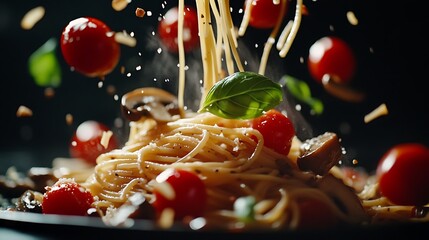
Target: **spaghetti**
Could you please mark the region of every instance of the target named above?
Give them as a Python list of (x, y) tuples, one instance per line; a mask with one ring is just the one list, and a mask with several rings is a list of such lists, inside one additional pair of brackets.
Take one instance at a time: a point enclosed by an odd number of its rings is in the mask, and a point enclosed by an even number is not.
[[(183, 46), (183, 14), (179, 14), (178, 44), (179, 48), (179, 77), (178, 98), (179, 116), (168, 121), (159, 121), (149, 115), (130, 122), (130, 133), (124, 147), (99, 155), (95, 168), (64, 174), (59, 177), (72, 178), (90, 191), (95, 198), (93, 206), (106, 222), (115, 225), (121, 222), (111, 221), (116, 211), (126, 204), (133, 196), (141, 195), (149, 204), (157, 200), (154, 193), (156, 177), (167, 169), (183, 169), (194, 173), (204, 182), (208, 200), (202, 215), (206, 222), (205, 226), (224, 229), (301, 229), (305, 217), (307, 204), (313, 205), (316, 212), (322, 210), (324, 214), (319, 226), (326, 227), (323, 223), (330, 218), (333, 222), (329, 227), (350, 224), (362, 224), (395, 221), (429, 221), (429, 214), (417, 215), (415, 207), (394, 205), (379, 193), (377, 182), (371, 178), (363, 189), (359, 190), (351, 183), (347, 182), (347, 178), (338, 166), (330, 167), (325, 174), (317, 174), (311, 171), (304, 171), (299, 167), (298, 160), (302, 155), (303, 143), (295, 135), (288, 155), (284, 155), (264, 146), (264, 138), (260, 131), (253, 128), (250, 120), (225, 119), (209, 113), (197, 113), (185, 111), (184, 101), (185, 89), (185, 56)], [(224, 75), (224, 67), (228, 74), (245, 71), (238, 53), (237, 35), (231, 18), (228, 0), (196, 0), (199, 22), (199, 30), (204, 78), (202, 100), (208, 92)], [(297, 33), (301, 20), (302, 0), (297, 0), (295, 16), (285, 27), (276, 46), (281, 57), (285, 57)], [(268, 61), (268, 56), (283, 21), (287, 0), (280, 0), (279, 5), (282, 9), (280, 16), (266, 43), (258, 72), (263, 75)], [(254, 201), (250, 207), (253, 213), (251, 221), (244, 220), (234, 211), (237, 200), (251, 196)], [(168, 227), (173, 223), (174, 213), (169, 209), (156, 217), (162, 227)], [(249, 0), (238, 35), (243, 36), (249, 20), (249, 15), (252, 8)], [(184, 10), (184, 0), (179, 0), (179, 12)], [(313, 211), (312, 217), (318, 218)], [(131, 211), (126, 217), (131, 217)]]
[[(148, 202), (154, 202), (153, 185), (154, 179), (167, 168), (185, 169), (197, 173), (207, 186), (208, 204), (203, 216), (209, 225), (226, 229), (243, 228), (273, 228), (294, 229), (299, 228), (303, 217), (302, 203), (308, 201), (314, 203), (318, 202), (341, 224), (379, 222), (393, 220), (410, 220), (413, 207), (395, 206), (379, 194), (376, 182), (369, 182), (363, 191), (359, 192), (346, 182), (346, 178), (336, 165), (324, 176), (302, 171), (296, 165), (302, 144), (295, 136), (289, 156), (282, 155), (264, 146), (264, 140), (260, 132), (252, 128), (248, 120), (239, 120), (223, 119), (209, 113), (197, 114), (183, 111), (185, 82), (185, 58), (182, 39), (183, 15), (179, 14), (179, 86), (178, 93), (182, 119), (166, 123), (157, 121), (151, 118), (144, 118), (130, 123), (130, 136), (124, 147), (99, 156), (93, 174), (82, 184), (98, 197), (94, 205), (102, 216), (109, 217), (134, 194), (142, 194)], [(237, 36), (230, 16), (229, 1), (196, 0), (199, 22), (199, 28), (204, 78), (202, 100), (213, 86), (224, 75), (221, 57), (225, 56), (226, 68), (229, 75), (237, 71), (244, 71), (237, 49)], [(301, 18), (302, 0), (297, 0), (295, 18), (286, 25), (277, 44), (281, 57), (285, 57), (297, 33)], [(244, 224), (234, 212), (234, 201), (245, 196), (254, 196), (254, 221)], [(282, 13), (265, 46), (259, 70), (259, 74), (264, 74), (270, 51), (284, 18), (286, 1), (281, 0), (279, 5), (282, 9)], [(238, 35), (243, 37), (252, 6), (248, 3)], [(428, 216), (422, 218), (412, 218), (420, 221), (429, 221)], [(179, 9), (183, 9), (185, 1), (179, 0)], [(167, 213), (170, 219), (164, 222), (172, 223), (171, 217), (175, 214)]]

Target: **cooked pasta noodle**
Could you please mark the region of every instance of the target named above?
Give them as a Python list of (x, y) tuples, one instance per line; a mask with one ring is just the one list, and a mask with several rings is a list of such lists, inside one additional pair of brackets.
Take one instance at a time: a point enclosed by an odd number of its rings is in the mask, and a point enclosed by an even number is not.
[[(159, 174), (169, 168), (185, 169), (197, 173), (207, 186), (208, 204), (203, 216), (209, 225), (228, 229), (239, 228), (282, 228), (293, 229), (298, 228), (301, 216), (300, 202), (314, 200), (321, 202), (341, 223), (357, 223), (380, 222), (392, 220), (410, 220), (410, 216), (414, 209), (408, 206), (395, 206), (379, 195), (376, 182), (369, 182), (360, 193), (345, 181), (345, 177), (335, 165), (325, 177), (302, 171), (297, 167), (297, 160), (302, 142), (294, 136), (292, 148), (288, 156), (280, 154), (264, 146), (264, 139), (260, 132), (252, 128), (248, 120), (238, 120), (224, 119), (208, 113), (198, 114), (184, 111), (185, 67), (185, 57), (183, 49), (183, 16), (179, 13), (179, 85), (178, 94), (181, 119), (169, 122), (160, 122), (148, 117), (130, 123), (130, 132), (128, 140), (122, 148), (100, 155), (92, 175), (81, 183), (98, 198), (94, 205), (102, 215), (109, 216), (109, 212), (118, 208), (136, 193), (142, 194), (149, 203), (154, 201), (154, 181)], [(236, 33), (230, 16), (229, 1), (196, 0), (199, 22), (199, 32), (204, 73), (203, 100), (210, 88), (224, 75), (222, 68), (226, 67), (228, 74), (244, 70), (237, 50), (238, 46)], [(289, 21), (281, 34), (276, 46), (281, 57), (285, 57), (297, 33), (301, 20), (302, 0), (297, 0), (295, 18)], [(253, 196), (256, 202), (254, 208), (255, 213), (254, 221), (243, 224), (233, 210), (234, 200), (247, 196)], [(282, 9), (281, 16), (271, 33), (265, 46), (258, 73), (264, 74), (270, 49), (274, 43), (283, 20), (286, 2), (282, 0), (278, 4)], [(252, 8), (249, 0), (238, 34), (240, 37), (244, 35)], [(173, 213), (169, 211), (161, 214), (161, 218), (169, 218), (160, 224), (165, 227), (172, 224)], [(179, 10), (183, 10), (184, 0), (179, 0)], [(332, 190), (324, 184), (333, 184), (336, 189)], [(418, 221), (428, 221), (428, 216)], [(225, 67), (222, 60), (225, 56)]]

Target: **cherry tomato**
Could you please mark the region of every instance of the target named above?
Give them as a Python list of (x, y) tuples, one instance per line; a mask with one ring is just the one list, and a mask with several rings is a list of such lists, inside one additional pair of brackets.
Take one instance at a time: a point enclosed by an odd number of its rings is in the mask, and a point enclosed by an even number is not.
[(82, 122), (77, 128), (71, 140), (70, 146), (69, 148), (71, 157), (83, 159), (89, 163), (95, 165), (96, 163), (96, 158), (101, 154), (112, 150), (118, 148), (118, 141), (113, 134), (110, 138), (106, 149), (101, 143), (103, 132), (106, 132), (110, 130), (107, 126), (102, 123), (92, 120), (87, 120), (89, 121)]
[(400, 205), (422, 206), (429, 203), (429, 179), (428, 175), (429, 171), (429, 148), (419, 143), (404, 143), (391, 147), (382, 157), (379, 162), (376, 170), (376, 174), (379, 184), (379, 189), (382, 195), (388, 198), (393, 203)]
[[(162, 42), (167, 48), (170, 52), (177, 53), (178, 51), (178, 7), (173, 7), (167, 11), (163, 19), (159, 23), (158, 27), (158, 31), (160, 38)], [(189, 52), (196, 48), (199, 44), (198, 25), (198, 19), (197, 12), (194, 7), (189, 6), (185, 6), (183, 26), (183, 40), (184, 48), (185, 52)]]
[(78, 72), (89, 77), (103, 77), (112, 71), (116, 66), (119, 60), (120, 52), (120, 48), (119, 43), (115, 42), (114, 33), (105, 23), (98, 19), (90, 17), (81, 17), (69, 22), (69, 23), (64, 29), (61, 36), (61, 50), (64, 58), (67, 63)]
[(263, 115), (257, 118), (252, 121), (252, 128), (256, 129), (263, 135), (264, 141), (265, 146), (272, 149), (281, 154), (288, 155), (292, 143), (292, 139), (295, 135), (294, 127), (292, 123), (289, 118), (288, 118), (280, 112), (274, 109), (271, 109)]
[(72, 180), (67, 180), (59, 179), (52, 187), (47, 187), (47, 191), (43, 195), (42, 208), (42, 212), (45, 214), (76, 215), (84, 216), (88, 215), (87, 210), (91, 208), (91, 205), (94, 201), (92, 194), (80, 185)]
[[(195, 217), (202, 216), (206, 205), (207, 194), (204, 182), (195, 174), (189, 171), (179, 169), (169, 168), (161, 173), (156, 179), (157, 183), (154, 189), (155, 200), (153, 204), (157, 213), (161, 213), (164, 209), (169, 208), (173, 209), (175, 213), (175, 219), (182, 219), (183, 217), (190, 216)], [(171, 199), (162, 192), (161, 184), (167, 184), (172, 191), (173, 189), (174, 195)]]
[(339, 83), (348, 83), (354, 75), (356, 70), (356, 61), (355, 56), (350, 46), (343, 40), (337, 37), (327, 36), (318, 40), (310, 47), (308, 59), (308, 68), (311, 75), (315, 80), (321, 83), (325, 74), (330, 75), (333, 80)]
[(262, 29), (273, 28), (276, 24), (280, 16), (282, 5), (280, 4), (287, 4), (287, 1), (281, 0), (279, 4), (274, 4), (274, 0), (246, 0), (244, 4), (245, 9), (248, 1), (252, 1), (251, 5), (251, 9), (249, 22), (249, 26)]
[(338, 222), (337, 218), (332, 211), (326, 204), (319, 200), (315, 199), (305, 199), (298, 203), (299, 212), (299, 216), (298, 229), (306, 230), (325, 229), (331, 228), (335, 226)]

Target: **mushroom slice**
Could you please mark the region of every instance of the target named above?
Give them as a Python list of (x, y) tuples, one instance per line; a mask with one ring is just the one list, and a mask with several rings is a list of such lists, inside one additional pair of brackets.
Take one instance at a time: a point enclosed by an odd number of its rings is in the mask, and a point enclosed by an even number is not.
[(131, 121), (138, 121), (142, 117), (150, 117), (158, 121), (167, 122), (174, 120), (173, 116), (178, 115), (179, 111), (176, 97), (170, 93), (164, 90), (157, 88), (149, 87), (144, 88), (139, 88), (124, 94), (121, 100), (121, 108), (124, 115)]
[(301, 153), (297, 160), (298, 167), (304, 171), (312, 171), (312, 172), (322, 176), (328, 173), (331, 168), (338, 163), (341, 157), (342, 153), (342, 148), (340, 144), (339, 140), (336, 134), (331, 132), (327, 132), (311, 139), (304, 141), (300, 148)]

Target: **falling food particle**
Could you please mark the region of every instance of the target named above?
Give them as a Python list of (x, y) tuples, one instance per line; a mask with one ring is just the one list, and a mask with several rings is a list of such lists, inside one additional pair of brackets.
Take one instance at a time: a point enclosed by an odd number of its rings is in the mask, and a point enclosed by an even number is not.
[(44, 17), (45, 13), (45, 8), (41, 6), (38, 6), (28, 11), (24, 16), (21, 21), (21, 27), (26, 30), (29, 30), (33, 28), (35, 24), (41, 20)]
[(55, 95), (55, 91), (52, 87), (48, 87), (46, 88), (45, 88), (44, 92), (44, 96), (47, 98), (53, 98)]
[(113, 135), (112, 131), (108, 130), (110, 131), (104, 131), (102, 137), (100, 141), (100, 143), (103, 147), (107, 149), (110, 139), (112, 136)]
[(114, 95), (116, 93), (116, 89), (115, 86), (111, 85), (108, 85), (106, 89), (107, 93), (110, 95)]
[(131, 1), (132, 0), (112, 0), (112, 8), (116, 11), (121, 11), (126, 8)]
[(358, 20), (355, 15), (352, 11), (348, 11), (346, 15), (348, 20), (351, 25), (358, 25)]
[(65, 120), (66, 118), (66, 124), (69, 126), (71, 126), (73, 122), (74, 118), (73, 120), (73, 115), (71, 114), (66, 114)]
[(115, 41), (121, 44), (131, 47), (135, 47), (136, 45), (136, 39), (127, 34), (123, 32), (117, 32), (115, 35)]
[(352, 102), (362, 102), (365, 98), (365, 94), (359, 91), (355, 90), (344, 84), (336, 83), (339, 81), (334, 79), (336, 77), (332, 77), (327, 74), (325, 74), (322, 79), (323, 86), (326, 91), (332, 95), (336, 97), (345, 101)]
[(31, 109), (25, 106), (21, 105), (21, 107), (20, 105), (16, 113), (17, 118), (18, 117), (29, 117), (33, 115), (33, 113)]
[(388, 114), (388, 110), (386, 104), (382, 103), (384, 104), (382, 104), (371, 112), (369, 114), (365, 115), (364, 120), (365, 123), (368, 123), (373, 120), (381, 116), (386, 115)]
[(135, 14), (136, 16), (141, 18), (145, 16), (145, 12), (146, 13), (144, 9), (137, 7), (139, 8), (136, 8)]

